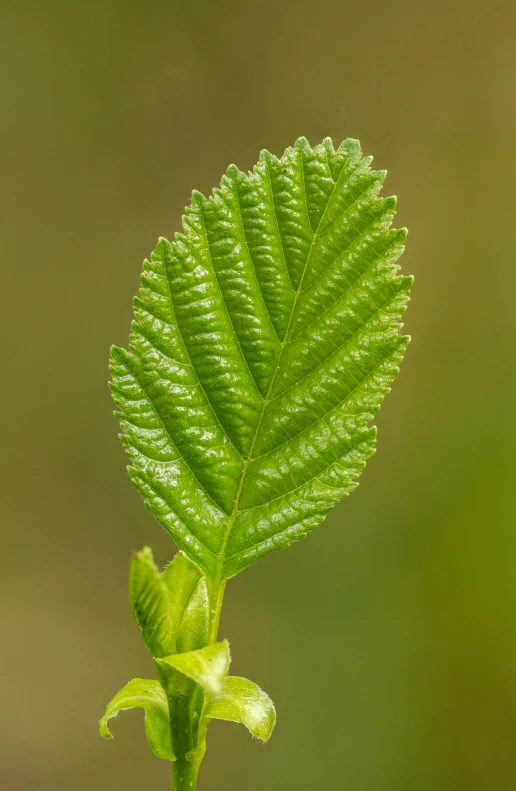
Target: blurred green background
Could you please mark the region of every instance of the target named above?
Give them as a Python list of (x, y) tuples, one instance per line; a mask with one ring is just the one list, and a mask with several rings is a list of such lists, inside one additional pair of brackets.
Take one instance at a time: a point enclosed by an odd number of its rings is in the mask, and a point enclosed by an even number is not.
[(175, 552), (171, 540), (147, 512), (129, 482), (107, 388), (108, 345), (125, 344), (142, 261), (160, 235), (173, 236), (192, 187), (208, 193), (231, 161), (248, 170), (264, 146), (278, 155), (301, 134), (310, 139), (358, 137), (379, 168), (388, 168), (387, 193), (399, 195), (398, 225), (411, 228), (403, 270), (417, 276), (405, 327), (414, 336), (400, 377), (379, 416), (379, 445), (356, 491), (305, 541), (262, 560), (228, 585), (221, 634), (231, 640), (234, 672), (257, 680), (272, 696), (280, 713), (276, 733), (266, 748), (251, 740), (242, 727), (215, 722), (199, 786), (205, 791), (348, 789), (352, 791), (495, 791), (516, 787), (516, 704), (515, 355), (516, 3), (497, 0), (354, 2), (335, 0), (176, 1), (78, 0), (3, 2), (0, 9), (2, 210), (3, 305), (2, 484), (0, 787), (6, 791), (158, 791), (169, 787), (169, 765), (154, 758), (145, 743), (141, 711), (119, 716), (111, 744), (100, 739), (96, 724), (108, 699), (128, 678), (152, 674), (151, 663), (130, 617), (126, 591), (129, 552), (149, 543), (163, 564)]

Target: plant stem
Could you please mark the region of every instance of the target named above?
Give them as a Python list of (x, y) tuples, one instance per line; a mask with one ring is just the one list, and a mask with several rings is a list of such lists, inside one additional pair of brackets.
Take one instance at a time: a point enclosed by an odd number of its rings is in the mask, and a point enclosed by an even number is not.
[[(200, 689), (195, 690), (193, 683), (191, 693), (183, 697), (177, 696), (169, 697), (169, 707), (172, 744), (176, 760), (172, 762), (172, 791), (195, 791), (200, 766), (205, 750), (205, 734), (198, 734), (199, 720), (203, 704), (203, 696)], [(217, 641), (221, 610), (225, 587), (225, 582), (218, 581), (210, 586), (210, 623), (208, 639), (208, 644), (212, 644)], [(198, 738), (202, 739), (200, 744), (196, 744)], [(192, 760), (186, 759), (189, 753)], [(195, 747), (195, 757), (192, 753)]]
[(178, 759), (172, 763), (173, 768), (172, 781), (172, 787), (173, 791), (195, 791), (200, 764), (200, 762), (192, 763), (185, 759), (181, 760)]
[(213, 585), (210, 591), (210, 627), (208, 643), (213, 645), (217, 640), (221, 611), (225, 589), (225, 581), (218, 584)]
[(188, 760), (187, 756), (195, 746), (197, 738), (198, 710), (202, 702), (193, 690), (192, 696), (169, 698), (169, 704), (172, 744), (176, 760), (172, 762), (172, 787), (174, 791), (195, 791), (198, 773), (204, 750), (198, 750), (193, 760)]

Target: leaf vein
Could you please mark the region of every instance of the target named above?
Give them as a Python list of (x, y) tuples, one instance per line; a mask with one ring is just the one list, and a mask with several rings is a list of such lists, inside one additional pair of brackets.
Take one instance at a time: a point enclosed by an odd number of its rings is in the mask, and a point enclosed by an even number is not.
[(238, 214), (240, 226), (241, 227), (249, 260), (251, 264), (261, 301), (264, 307), (276, 338), (280, 341), (280, 339), (273, 321), (268, 307), (262, 292), (259, 281), (257, 276), (255, 264), (251, 253), (243, 220), (241, 210), (240, 197), (238, 191), (237, 185), (234, 179), (232, 179), (238, 210)]
[[(215, 501), (213, 497), (208, 493), (190, 465), (187, 459), (178, 447), (174, 441), (161, 416), (155, 406), (140, 378), (137, 373), (131, 370), (131, 375), (135, 378), (144, 393), (145, 393), (147, 401), (159, 422), (165, 434), (174, 448), (175, 448), (179, 456), (179, 460), (185, 464), (190, 473), (209, 500), (220, 510), (227, 513), (221, 505)], [(140, 450), (139, 452), (150, 461), (154, 461)]]
[[(360, 387), (367, 383), (370, 378), (374, 376), (379, 367), (396, 351), (398, 347), (388, 349), (388, 352), (376, 362), (372, 369), (359, 380), (354, 377), (355, 381), (355, 385), (340, 401), (325, 412), (317, 417), (312, 423), (305, 427), (296, 434), (262, 454), (253, 458), (253, 462), (264, 458), (275, 452), (280, 448), (288, 444), (309, 430), (315, 425), (326, 418), (333, 413), (338, 411), (342, 406), (348, 402)], [(356, 417), (356, 414), (345, 415), (341, 413), (342, 416)]]
[(202, 222), (204, 237), (206, 245), (206, 249), (209, 257), (211, 266), (222, 302), (227, 316), (233, 331), (233, 335), (235, 339), (241, 355), (252, 382), (260, 398), (262, 397), (255, 379), (251, 371), (234, 326), (232, 318), (227, 306), (213, 262), (210, 243), (208, 238), (204, 216), (203, 207), (199, 205), (199, 215)]
[[(338, 297), (331, 302), (326, 308), (307, 324), (300, 329), (298, 333), (290, 338), (287, 343), (290, 344), (310, 327), (317, 322), (343, 298), (348, 295), (353, 289), (371, 270), (378, 262), (392, 247), (396, 245), (397, 240), (393, 239), (369, 264), (364, 271), (360, 273), (346, 289), (342, 290)], [(325, 270), (325, 272), (360, 239), (363, 234), (374, 224), (374, 219), (362, 233), (351, 242), (347, 247), (342, 250)], [(305, 293), (316, 281), (315, 281), (302, 293)]]
[[(181, 339), (183, 348), (189, 360), (189, 364), (193, 371), (200, 389), (204, 396), (212, 414), (228, 442), (237, 454), (240, 459), (241, 455), (224, 428), (214, 407), (205, 390), (202, 382), (194, 366), (186, 343), (176, 320), (175, 326)], [(162, 265), (164, 272), (170, 303), (175, 318), (175, 307), (167, 268), (163, 255)]]
[(395, 293), (390, 295), (353, 333), (340, 344), (327, 356), (319, 361), (317, 365), (292, 384), (269, 401), (269, 405), (298, 385), (315, 372), (335, 355), (346, 345), (356, 337), (380, 312), (399, 296), (400, 292), (396, 291)]

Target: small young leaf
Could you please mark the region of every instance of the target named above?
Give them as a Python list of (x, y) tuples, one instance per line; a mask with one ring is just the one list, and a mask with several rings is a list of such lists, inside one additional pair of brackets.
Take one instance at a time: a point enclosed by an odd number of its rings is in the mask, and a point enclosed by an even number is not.
[(207, 645), (208, 639), (210, 619), (209, 596), (208, 588), (206, 579), (203, 575), (199, 581), (185, 609), (178, 632), (176, 643), (178, 653), (194, 651)]
[(313, 148), (302, 138), (279, 159), (264, 150), (253, 172), (246, 175), (232, 165), (209, 199), (195, 192), (183, 219), (184, 232), (171, 243), (162, 238), (143, 269), (140, 295), (135, 301), (130, 350), (111, 349), (112, 395), (121, 412), (122, 441), (131, 461), (130, 476), (151, 511), (210, 580), (220, 581), (231, 577), (262, 556), (305, 536), (342, 497), (348, 496), (374, 447), (375, 430), (368, 427), (396, 375), (409, 339), (398, 334), (412, 279), (395, 274), (407, 231), (389, 229), (395, 213), (396, 199), (378, 197), (386, 172), (372, 170), (357, 141), (345, 140), (336, 152), (329, 138)]
[(153, 560), (152, 551), (146, 546), (142, 551), (135, 554), (131, 560), (129, 580), (129, 595), (131, 607), (138, 627), (143, 638), (152, 655), (156, 657), (165, 656), (175, 651), (175, 635), (169, 612), (170, 608), (168, 590)]
[(142, 707), (145, 711), (145, 726), (148, 744), (156, 756), (168, 760), (175, 760), (172, 751), (168, 704), (165, 692), (158, 681), (136, 678), (131, 681), (116, 694), (109, 703), (103, 716), (100, 721), (100, 734), (107, 739), (113, 738), (108, 726), (109, 719), (117, 716), (119, 711)]
[(254, 683), (245, 678), (234, 676), (228, 676), (225, 680), (222, 690), (207, 703), (203, 716), (209, 719), (213, 718), (231, 721), (244, 724), (252, 735), (264, 741), (270, 739), (276, 720), (276, 714), (274, 706), (269, 696)]
[(156, 664), (161, 673), (163, 681), (169, 695), (182, 694), (182, 687), (177, 685), (177, 674), (183, 676), (199, 685), (203, 691), (211, 695), (217, 694), (222, 690), (224, 682), (229, 670), (230, 660), (229, 646), (226, 640), (194, 651), (174, 655), (156, 660)]
[[(169, 616), (173, 633), (177, 636), (186, 609), (201, 577), (200, 569), (182, 552), (178, 552), (162, 573), (162, 579), (169, 596)], [(174, 653), (175, 649), (167, 653)]]
[(182, 553), (178, 553), (161, 575), (154, 562), (151, 549), (146, 547), (134, 555), (131, 562), (129, 588), (130, 602), (137, 625), (153, 657), (157, 658), (169, 655), (178, 651), (189, 651), (206, 645), (209, 625), (209, 602), (206, 578), (202, 577), (198, 567)]

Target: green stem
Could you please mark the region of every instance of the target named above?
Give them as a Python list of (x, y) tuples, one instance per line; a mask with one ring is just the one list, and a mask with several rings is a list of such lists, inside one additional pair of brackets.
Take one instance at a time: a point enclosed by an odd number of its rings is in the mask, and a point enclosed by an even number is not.
[(195, 791), (197, 783), (197, 779), (200, 765), (200, 762), (192, 763), (185, 759), (181, 760), (173, 761), (172, 788), (173, 791)]
[(214, 644), (217, 640), (221, 613), (226, 581), (210, 586), (210, 627), (208, 644)]
[[(203, 696), (200, 689), (195, 690), (192, 684), (192, 692), (186, 696), (169, 698), (169, 707), (171, 731), (173, 749), (176, 759), (173, 763), (172, 776), (172, 791), (195, 791), (200, 766), (205, 750), (205, 733), (198, 735), (202, 743), (197, 746), (195, 757), (192, 753), (197, 741), (197, 733), (203, 702)], [(210, 625), (208, 639), (208, 645), (217, 642), (222, 604), (225, 588), (225, 582), (218, 581), (210, 586)], [(191, 761), (186, 758), (190, 754)]]
[(175, 697), (169, 698), (169, 707), (172, 742), (172, 746), (176, 759), (173, 763), (172, 785), (173, 791), (195, 791), (198, 773), (204, 751), (198, 749), (195, 757), (190, 761), (186, 756), (194, 749), (197, 739), (197, 728), (199, 717), (199, 710), (202, 704), (195, 690), (192, 690), (192, 695), (185, 697)]

